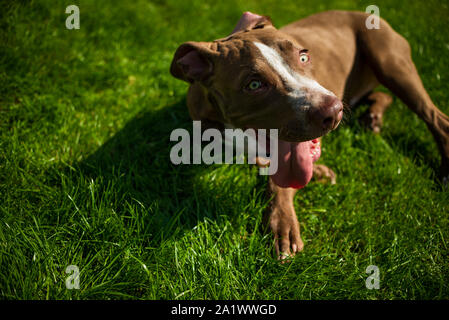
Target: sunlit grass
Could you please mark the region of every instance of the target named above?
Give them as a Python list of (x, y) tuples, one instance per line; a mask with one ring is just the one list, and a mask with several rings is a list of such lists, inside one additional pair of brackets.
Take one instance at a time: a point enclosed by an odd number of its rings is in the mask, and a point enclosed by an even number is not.
[[(306, 249), (289, 264), (281, 264), (273, 258), (272, 235), (261, 232), (262, 215), (267, 203), (264, 194), (267, 179), (257, 175), (257, 169), (246, 165), (174, 166), (169, 162), (170, 132), (177, 127), (191, 128), (185, 101), (187, 85), (171, 77), (168, 71), (174, 51), (185, 40), (205, 41), (223, 37), (232, 30), (241, 13), (247, 10), (271, 16), (277, 27), (321, 10), (334, 9), (363, 10), (372, 3), (364, 1), (209, 1), (79, 1), (81, 30), (66, 30), (65, 2), (21, 1), (2, 5), (0, 19), (0, 296), (10, 299), (304, 299), (449, 299), (449, 194), (433, 181), (439, 160), (436, 148), (424, 124), (396, 98), (387, 113), (383, 132), (379, 137), (360, 128), (355, 119), (358, 110), (336, 131), (325, 137), (321, 162), (330, 166), (338, 175), (336, 185), (311, 184), (299, 192), (295, 203)], [(449, 11), (446, 1), (376, 1), (382, 16), (411, 42), (415, 62), (431, 98), (449, 115), (449, 34), (447, 30)], [(365, 286), (367, 265), (378, 265), (381, 277), (380, 290), (368, 290)], [(67, 265), (77, 265), (80, 270), (80, 290), (66, 290)]]

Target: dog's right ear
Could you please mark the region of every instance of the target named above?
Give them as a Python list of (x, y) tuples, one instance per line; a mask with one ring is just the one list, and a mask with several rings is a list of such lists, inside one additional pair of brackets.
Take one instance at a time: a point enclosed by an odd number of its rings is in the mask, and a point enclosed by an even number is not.
[(211, 49), (212, 43), (210, 42), (186, 42), (179, 47), (175, 53), (174, 57), (171, 64), (170, 71), (173, 76), (177, 78), (191, 83), (195, 81), (202, 81), (207, 79), (213, 72), (214, 57), (218, 56), (218, 52)]

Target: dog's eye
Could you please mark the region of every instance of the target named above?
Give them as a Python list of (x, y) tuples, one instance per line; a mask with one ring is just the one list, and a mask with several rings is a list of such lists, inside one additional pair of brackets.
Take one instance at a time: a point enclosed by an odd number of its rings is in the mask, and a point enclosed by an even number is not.
[(258, 80), (253, 80), (248, 84), (247, 88), (252, 91), (254, 91), (260, 89), (262, 86), (262, 82)]
[(300, 53), (300, 58), (299, 58), (301, 63), (306, 63), (310, 61), (310, 58), (308, 54), (304, 52), (305, 53)]
[(268, 84), (262, 81), (257, 78), (254, 78), (248, 82), (247, 83), (244, 87), (243, 90), (248, 93), (253, 94), (258, 94), (264, 92), (269, 88)]

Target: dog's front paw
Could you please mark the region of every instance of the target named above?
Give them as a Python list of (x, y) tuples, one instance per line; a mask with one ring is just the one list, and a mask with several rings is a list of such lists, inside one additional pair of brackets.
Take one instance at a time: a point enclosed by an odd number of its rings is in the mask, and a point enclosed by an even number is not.
[(363, 125), (372, 131), (377, 134), (380, 133), (383, 122), (382, 119), (382, 114), (376, 113), (372, 113), (368, 111), (368, 112), (363, 115), (360, 120), (361, 124)]
[(300, 236), (300, 232), (298, 220), (294, 211), (289, 209), (286, 210), (280, 207), (275, 207), (270, 216), (270, 227), (274, 235), (276, 254), (279, 260), (288, 261), (288, 258), (294, 256), (298, 252), (303, 250), (304, 244)]
[(333, 170), (324, 165), (320, 164), (314, 164), (313, 171), (313, 179), (318, 182), (329, 182), (332, 184), (336, 184), (336, 175)]

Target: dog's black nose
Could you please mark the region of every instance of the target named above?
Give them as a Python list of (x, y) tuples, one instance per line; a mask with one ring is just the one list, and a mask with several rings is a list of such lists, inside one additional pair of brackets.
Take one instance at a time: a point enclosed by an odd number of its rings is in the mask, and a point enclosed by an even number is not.
[(322, 100), (320, 104), (311, 111), (310, 116), (312, 122), (321, 129), (326, 131), (335, 129), (338, 125), (342, 118), (343, 114), (343, 104), (339, 99), (334, 96), (326, 95)]

